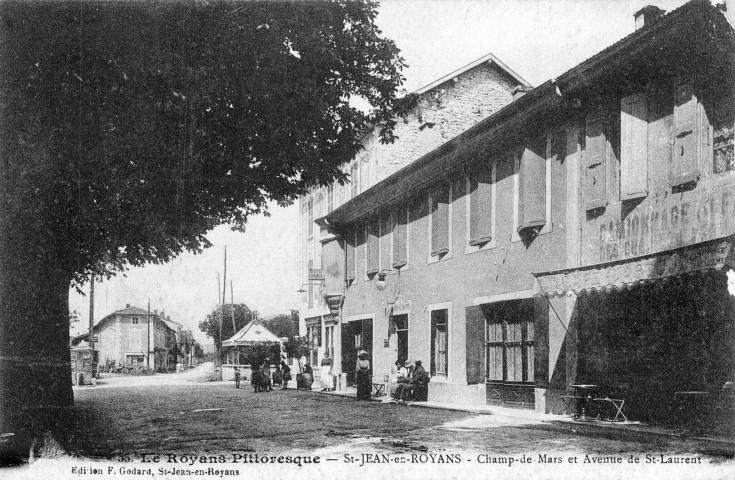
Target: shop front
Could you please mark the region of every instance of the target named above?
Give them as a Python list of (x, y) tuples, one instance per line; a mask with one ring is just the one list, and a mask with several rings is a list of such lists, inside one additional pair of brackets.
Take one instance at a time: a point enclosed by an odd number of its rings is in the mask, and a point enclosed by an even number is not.
[(572, 354), (563, 365), (567, 388), (579, 384), (600, 386), (600, 396), (624, 400), (625, 415), (631, 420), (661, 424), (677, 424), (694, 415), (704, 418), (713, 426), (731, 420), (732, 408), (728, 382), (735, 382), (735, 298), (732, 286), (728, 287), (728, 275), (733, 277), (733, 237), (727, 237), (665, 252), (575, 269), (536, 274), (541, 293), (547, 296), (576, 296), (567, 333), (573, 340)]

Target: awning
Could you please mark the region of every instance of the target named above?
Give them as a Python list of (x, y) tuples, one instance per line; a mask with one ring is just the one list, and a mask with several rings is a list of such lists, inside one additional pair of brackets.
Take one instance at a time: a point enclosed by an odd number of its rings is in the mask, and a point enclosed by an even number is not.
[(263, 325), (254, 321), (251, 321), (233, 336), (230, 338), (222, 342), (223, 347), (247, 346), (260, 345), (278, 344), (282, 343), (281, 339), (277, 337)]
[(719, 270), (727, 265), (734, 269), (735, 263), (733, 256), (735, 235), (717, 239), (675, 249), (626, 259), (567, 269), (553, 271), (533, 273), (536, 278), (540, 294), (549, 296), (563, 295), (568, 292), (581, 293), (587, 291), (604, 291), (619, 288), (629, 288), (635, 285), (705, 270)]

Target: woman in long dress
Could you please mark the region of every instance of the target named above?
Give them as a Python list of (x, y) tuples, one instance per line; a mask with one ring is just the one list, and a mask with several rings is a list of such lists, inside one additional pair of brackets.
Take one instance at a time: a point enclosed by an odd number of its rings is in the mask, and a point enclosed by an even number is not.
[(333, 360), (330, 357), (328, 352), (325, 352), (324, 357), (321, 362), (320, 382), (322, 385), (322, 391), (330, 391), (334, 389), (334, 383), (332, 375)]
[(358, 359), (356, 363), (356, 370), (357, 396), (358, 400), (366, 400), (370, 398), (372, 388), (370, 370), (370, 363), (368, 359), (368, 354), (363, 350), (358, 353)]

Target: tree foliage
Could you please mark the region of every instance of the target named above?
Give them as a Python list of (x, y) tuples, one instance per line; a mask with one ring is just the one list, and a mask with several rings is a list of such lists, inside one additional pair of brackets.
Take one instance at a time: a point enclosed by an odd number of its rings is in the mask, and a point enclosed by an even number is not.
[[(396, 95), (404, 63), (394, 42), (383, 38), (374, 23), (378, 8), (374, 2), (337, 0), (313, 2), (5, 2), (0, 6), (5, 42), (0, 50), (2, 110), (2, 155), (7, 167), (2, 206), (9, 218), (22, 219), (25, 238), (38, 249), (24, 260), (51, 262), (78, 284), (92, 273), (105, 277), (130, 266), (166, 262), (184, 250), (196, 252), (209, 245), (204, 235), (215, 226), (226, 222), (243, 229), (249, 215), (265, 212), (269, 201), (288, 204), (309, 186), (347, 178), (338, 168), (361, 149), (359, 138), (367, 127), (376, 125), (384, 141), (392, 141), (393, 114), (403, 105)], [(350, 97), (365, 98), (374, 109), (366, 114), (349, 104)]]
[[(231, 337), (256, 317), (257, 312), (253, 311), (245, 304), (234, 304), (235, 329), (233, 329), (232, 313), (233, 311), (233, 304), (227, 304), (223, 306), (219, 306), (205, 317), (207, 318), (198, 324), (201, 331), (214, 340), (215, 347), (218, 348), (221, 342)], [(220, 338), (220, 321), (221, 327), (222, 336)]]
[[(283, 337), (290, 337), (298, 334), (298, 311), (292, 310), (290, 314), (281, 314), (269, 319), (264, 319), (261, 323), (276, 336), (280, 338)], [(296, 316), (296, 322), (294, 322), (294, 312)]]

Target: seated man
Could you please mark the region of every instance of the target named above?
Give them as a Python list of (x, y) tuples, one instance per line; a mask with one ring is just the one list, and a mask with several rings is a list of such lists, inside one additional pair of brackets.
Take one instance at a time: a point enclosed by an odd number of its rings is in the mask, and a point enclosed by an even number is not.
[(423, 367), (420, 360), (415, 360), (415, 366), (411, 372), (409, 382), (401, 385), (400, 394), (400, 400), (404, 401), (412, 399), (416, 401), (426, 401), (428, 392), (428, 384), (430, 381), (430, 377)]
[(391, 377), (390, 394), (392, 398), (399, 399), (400, 397), (397, 393), (398, 389), (402, 383), (405, 383), (409, 381), (408, 375), (409, 375), (407, 366), (410, 362), (402, 362), (399, 360), (395, 361), (396, 370)]

